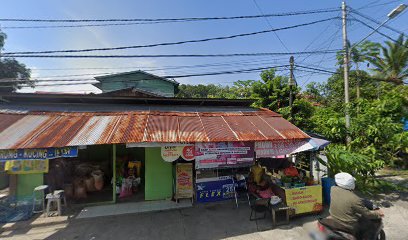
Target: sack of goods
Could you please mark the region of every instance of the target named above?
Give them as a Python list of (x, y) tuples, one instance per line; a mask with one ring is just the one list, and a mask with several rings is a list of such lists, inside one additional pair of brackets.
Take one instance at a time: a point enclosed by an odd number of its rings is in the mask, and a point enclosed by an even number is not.
[(103, 175), (104, 175), (102, 171), (100, 170), (96, 170), (91, 173), (91, 174), (94, 179), (94, 185), (96, 190), (99, 191), (103, 189), (104, 184)]

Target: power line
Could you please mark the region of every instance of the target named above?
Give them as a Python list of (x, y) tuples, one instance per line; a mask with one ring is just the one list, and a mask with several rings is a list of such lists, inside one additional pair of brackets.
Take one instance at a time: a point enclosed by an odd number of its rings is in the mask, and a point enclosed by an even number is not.
[(336, 53), (342, 49), (332, 49), (334, 50), (324, 51), (316, 50), (318, 51), (299, 52), (295, 52), (289, 53), (283, 52), (267, 53), (269, 52), (261, 53), (248, 53), (226, 54), (172, 54), (150, 55), (43, 55), (45, 54), (40, 55), (22, 54), (10, 55), (7, 57), (20, 58), (183, 58), (187, 57), (187, 58), (191, 57), (195, 58), (206, 57), (236, 57), (263, 56), (286, 55), (291, 55), (314, 54), (319, 54)]
[(363, 21), (360, 20), (354, 17), (353, 16), (352, 20), (356, 21), (367, 27), (384, 37), (394, 42), (403, 47), (404, 47), (408, 48), (408, 46), (402, 45), (404, 44), (399, 44), (398, 41), (381, 32), (377, 29), (371, 26)]
[(404, 32), (389, 26), (378, 21), (373, 18), (369, 17), (370, 16), (365, 15), (358, 11), (349, 7), (349, 8), (352, 13), (357, 15), (379, 25), (381, 25), (386, 28), (400, 34), (405, 35), (405, 33)]
[(146, 45), (124, 46), (118, 47), (102, 48), (80, 49), (58, 50), (41, 51), (21, 52), (9, 52), (3, 53), (3, 56), (7, 56), (19, 54), (38, 54), (61, 53), (75, 53), (82, 52), (103, 51), (120, 50), (129, 49), (148, 48), (153, 47), (164, 46), (177, 45), (191, 43), (205, 42), (217, 40), (233, 39), (234, 38), (250, 36), (255, 35), (284, 30), (301, 27), (315, 24), (328, 21), (338, 17), (333, 17), (331, 18), (323, 19), (311, 22), (273, 29), (254, 32), (248, 33), (239, 34), (227, 36), (202, 39), (190, 40), (174, 42), (159, 43)]
[(326, 13), (335, 12), (340, 10), (340, 8), (326, 8), (324, 9), (319, 9), (303, 11), (296, 11), (280, 13), (269, 14), (255, 15), (239, 16), (223, 17), (201, 17), (179, 18), (157, 18), (153, 19), (139, 18), (133, 18), (111, 19), (34, 19), (12, 18), (1, 18), (0, 22), (39, 22), (58, 23), (62, 23), (95, 22), (156, 22), (179, 21), (195, 21), (218, 20), (248, 19), (254, 18), (273, 17), (301, 15), (320, 13)]
[[(259, 11), (264, 17), (264, 20), (265, 18), (267, 25), (271, 28), (269, 29), (273, 29), (273, 28), (268, 18), (268, 16), (267, 18), (258, 4), (256, 0), (253, 0), (254, 3), (256, 7)], [(274, 32), (275, 35), (281, 44), (286, 50), (288, 52), (290, 51), (286, 45), (284, 43), (276, 32)]]
[[(212, 72), (181, 75), (177, 75), (163, 76), (163, 78), (169, 78), (167, 79), (176, 78), (180, 78), (193, 77), (202, 76), (223, 75), (228, 74), (247, 73), (256, 72), (273, 68), (280, 68), (289, 66), (287, 65), (281, 65), (279, 66), (272, 66), (257, 68), (247, 69), (243, 69), (231, 71)], [(93, 84), (90, 82), (80, 82), (81, 80), (69, 80), (65, 79), (59, 80), (56, 79), (52, 81), (58, 82), (59, 81), (66, 82), (75, 81), (80, 83), (63, 83), (47, 84), (35, 85), (39, 87), (46, 86), (59, 86), (74, 85)], [(12, 85), (0, 85), (0, 88), (13, 87), (15, 87)], [(27, 80), (16, 80), (13, 82), (20, 82), (22, 81), (27, 82)], [(129, 80), (127, 80), (123, 81), (119, 80), (117, 81), (122, 82), (133, 82)], [(95, 81), (94, 79), (89, 80), (85, 79), (81, 81), (91, 81), (91, 80)], [(3, 81), (6, 82), (6, 83), (11, 81)], [(35, 83), (35, 80), (32, 82)], [(46, 81), (50, 81), (52, 80), (48, 80)], [(92, 82), (96, 83), (98, 82)]]
[[(380, 4), (372, 5), (370, 3), (361, 7), (358, 8), (358, 10), (362, 9), (366, 9), (375, 7), (388, 5), (398, 2), (400, 2), (400, 0), (396, 0), (392, 1), (388, 1), (390, 2)], [(373, 3), (372, 1), (371, 3)]]
[(31, 71), (44, 71), (42, 70), (51, 71), (64, 71), (71, 70), (69, 71), (80, 70), (98, 70), (121, 69), (136, 69), (152, 71), (169, 70), (187, 68), (202, 68), (211, 67), (232, 66), (245, 64), (246, 65), (262, 63), (271, 62), (276, 62), (279, 60), (286, 60), (286, 56), (285, 58), (267, 58), (251, 59), (223, 62), (218, 62), (205, 64), (185, 65), (173, 65), (157, 67), (144, 67), (138, 66), (116, 67), (87, 67), (65, 68), (39, 68), (31, 69)]

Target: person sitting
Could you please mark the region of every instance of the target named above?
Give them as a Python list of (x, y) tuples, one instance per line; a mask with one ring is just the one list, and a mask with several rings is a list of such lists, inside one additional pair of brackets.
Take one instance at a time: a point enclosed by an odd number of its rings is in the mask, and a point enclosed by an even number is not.
[(299, 172), (298, 171), (292, 162), (289, 167), (284, 169), (284, 172), (285, 176), (295, 177), (299, 176)]
[(346, 230), (354, 235), (359, 239), (373, 239), (375, 233), (379, 226), (377, 222), (371, 220), (379, 220), (385, 215), (379, 210), (370, 211), (364, 204), (364, 200), (357, 196), (354, 191), (355, 185), (355, 181), (354, 177), (347, 173), (339, 173), (335, 175), (335, 182), (337, 186), (333, 186), (331, 189), (331, 202), (329, 212), (332, 217), (344, 226)]

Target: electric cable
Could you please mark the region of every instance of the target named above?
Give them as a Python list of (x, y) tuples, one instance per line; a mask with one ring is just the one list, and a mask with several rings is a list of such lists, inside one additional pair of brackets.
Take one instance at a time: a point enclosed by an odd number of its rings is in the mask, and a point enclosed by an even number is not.
[(20, 54), (5, 56), (3, 57), (24, 58), (188, 58), (192, 57), (196, 58), (205, 57), (233, 57), (256, 56), (262, 56), (285, 55), (291, 55), (314, 54), (319, 54), (336, 53), (342, 49), (334, 49), (327, 51), (320, 51), (320, 50), (304, 52), (297, 52), (287, 53), (283, 52), (267, 53), (268, 52), (260, 53), (247, 53), (225, 54), (172, 54), (150, 55), (54, 55), (44, 54), (38, 55), (24, 54)]
[(328, 18), (310, 22), (289, 26), (267, 30), (260, 31), (233, 35), (228, 36), (216, 37), (201, 39), (189, 40), (174, 42), (157, 43), (153, 44), (143, 45), (125, 46), (117, 47), (101, 48), (79, 49), (58, 50), (40, 51), (13, 52), (6, 52), (1, 55), (6, 56), (21, 54), (39, 54), (62, 53), (77, 53), (81, 52), (104, 51), (118, 50), (131, 49), (148, 48), (162, 46), (178, 45), (190, 43), (206, 42), (210, 41), (230, 39), (249, 36), (267, 33), (271, 32), (284, 30), (296, 28), (306, 26), (313, 25), (315, 24), (332, 20), (334, 17)]
[(70, 22), (68, 23), (89, 22), (149, 22), (172, 21), (195, 21), (218, 20), (246, 19), (256, 18), (271, 17), (289, 16), (310, 14), (321, 13), (327, 13), (339, 11), (341, 9), (338, 7), (334, 8), (330, 8), (310, 10), (302, 11), (298, 11), (278, 13), (257, 15), (238, 16), (224, 17), (199, 17), (177, 18), (155, 18), (151, 19), (143, 18), (133, 18), (111, 19), (35, 19), (13, 18), (0, 18), (0, 22), (38, 22), (59, 23), (63, 23)]

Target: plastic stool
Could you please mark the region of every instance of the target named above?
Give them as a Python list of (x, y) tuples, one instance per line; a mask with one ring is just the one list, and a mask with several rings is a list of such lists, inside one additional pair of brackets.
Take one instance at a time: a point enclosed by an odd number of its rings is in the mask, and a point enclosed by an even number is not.
[[(41, 185), (34, 188), (33, 193), (33, 205), (32, 212), (35, 213), (43, 213), (45, 209), (45, 202), (44, 198), (45, 194), (45, 191), (48, 187), (48, 185)], [(41, 203), (42, 207), (42, 210), (36, 210), (36, 203)], [(37, 198), (38, 194), (39, 196), (41, 192), (41, 199)]]
[[(46, 215), (44, 216), (48, 217), (50, 214), (57, 213), (58, 216), (61, 216), (61, 197), (59, 195), (55, 195), (50, 193), (46, 195), (47, 202)], [(50, 211), (51, 205), (52, 203), (56, 203), (57, 205), (57, 210), (55, 211)]]
[(65, 191), (63, 190), (55, 190), (53, 193), (54, 196), (58, 196), (59, 198), (63, 200), (63, 206), (66, 207), (67, 205), (65, 194)]

